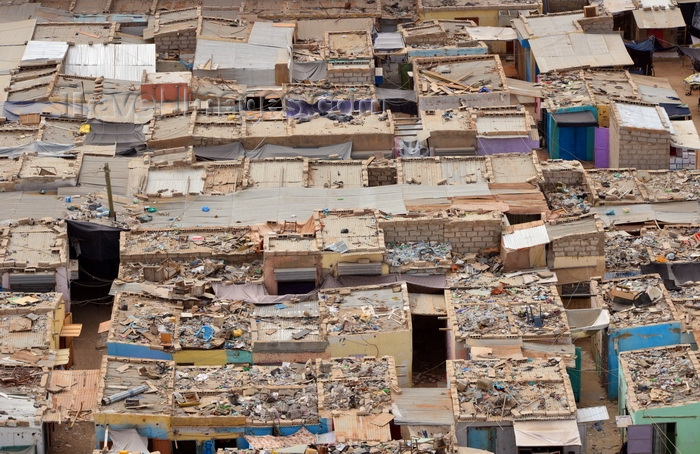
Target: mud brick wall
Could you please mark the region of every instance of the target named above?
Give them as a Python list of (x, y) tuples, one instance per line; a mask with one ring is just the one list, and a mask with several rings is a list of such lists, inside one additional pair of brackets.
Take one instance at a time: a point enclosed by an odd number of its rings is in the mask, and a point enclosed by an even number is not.
[(501, 213), (492, 213), (487, 215), (477, 215), (473, 217), (457, 218), (435, 218), (431, 217), (411, 218), (395, 218), (379, 221), (379, 226), (383, 229), (386, 243), (428, 241), (449, 242), (454, 251), (461, 253), (479, 253), (486, 249), (500, 247), (502, 227), (501, 218)]

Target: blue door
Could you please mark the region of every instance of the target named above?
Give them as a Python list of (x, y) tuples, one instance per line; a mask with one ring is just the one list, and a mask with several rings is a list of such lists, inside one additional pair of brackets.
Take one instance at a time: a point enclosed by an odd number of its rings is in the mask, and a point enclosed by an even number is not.
[(467, 433), (467, 446), (473, 448), (494, 452), (496, 452), (496, 427), (469, 427)]

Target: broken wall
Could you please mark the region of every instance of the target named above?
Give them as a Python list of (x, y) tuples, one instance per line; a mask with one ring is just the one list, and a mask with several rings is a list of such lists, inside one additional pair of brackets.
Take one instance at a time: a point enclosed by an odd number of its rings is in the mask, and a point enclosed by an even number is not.
[(332, 84), (355, 85), (374, 85), (375, 79), (374, 62), (369, 62), (362, 65), (352, 64), (346, 65), (329, 63), (327, 69), (327, 81)]
[(475, 215), (462, 218), (435, 218), (431, 217), (379, 219), (379, 225), (384, 231), (385, 241), (393, 243), (425, 241), (442, 242), (449, 242), (455, 252), (464, 253), (480, 253), (485, 249), (500, 249), (501, 234), (502, 226), (501, 221), (502, 215), (499, 211), (484, 215)]
[(371, 187), (391, 185), (397, 184), (397, 172), (396, 161), (382, 159), (381, 160), (372, 162), (367, 166), (368, 176), (368, 186)]

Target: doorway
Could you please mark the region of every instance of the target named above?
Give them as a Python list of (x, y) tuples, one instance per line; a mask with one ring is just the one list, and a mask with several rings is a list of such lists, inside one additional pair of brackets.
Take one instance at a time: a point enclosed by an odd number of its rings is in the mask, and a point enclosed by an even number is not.
[(316, 281), (278, 281), (277, 284), (278, 288), (277, 295), (294, 294), (304, 294), (310, 292), (316, 288)]
[(446, 371), (445, 362), (447, 355), (446, 320), (438, 315), (412, 315), (413, 335), (413, 387), (446, 387)]

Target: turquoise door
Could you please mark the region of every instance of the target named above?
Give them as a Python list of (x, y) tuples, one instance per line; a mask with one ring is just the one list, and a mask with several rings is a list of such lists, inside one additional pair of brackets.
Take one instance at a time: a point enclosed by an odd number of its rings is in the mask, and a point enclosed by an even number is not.
[(497, 434), (496, 431), (497, 427), (469, 427), (467, 434), (467, 443), (468, 447), (490, 451), (492, 452), (496, 452), (496, 445), (497, 447), (496, 438)]

